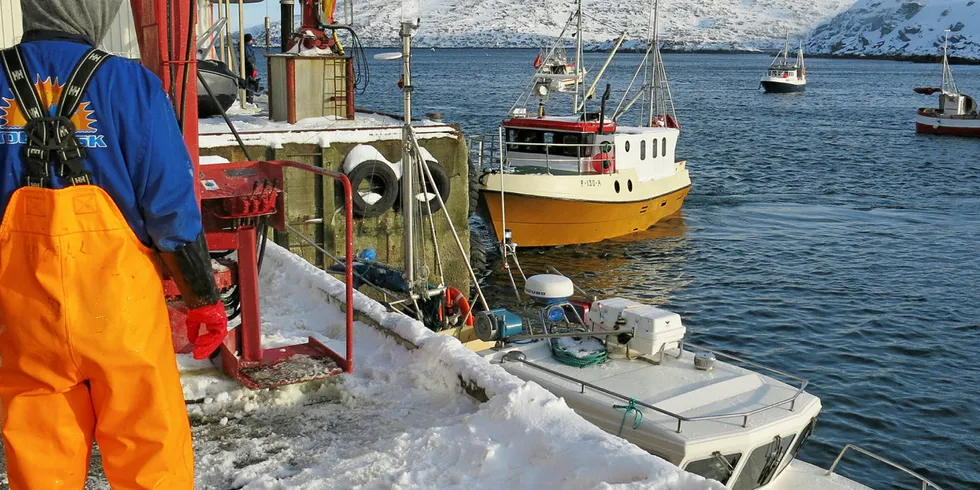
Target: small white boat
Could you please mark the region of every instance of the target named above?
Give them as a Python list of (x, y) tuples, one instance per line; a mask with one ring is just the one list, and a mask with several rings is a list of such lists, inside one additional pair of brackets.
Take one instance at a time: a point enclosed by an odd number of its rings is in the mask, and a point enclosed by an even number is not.
[(980, 137), (980, 118), (977, 101), (973, 98), (959, 92), (952, 75), (947, 56), (948, 40), (948, 30), (946, 30), (947, 40), (943, 46), (942, 69), (942, 79), (940, 87), (920, 87), (913, 89), (917, 93), (928, 95), (939, 93), (938, 108), (919, 108), (916, 115), (916, 133), (953, 135), (973, 137)]
[(804, 91), (807, 83), (806, 70), (803, 56), (802, 41), (799, 48), (796, 61), (791, 63), (788, 56), (788, 38), (783, 49), (773, 60), (768, 69), (761, 79), (760, 83), (766, 93), (788, 93)]
[(477, 314), (475, 333), (483, 341), (496, 343), (478, 353), (523, 380), (536, 382), (561, 398), (585, 419), (688, 471), (719, 481), (734, 490), (867, 490), (871, 488), (834, 473), (838, 461), (851, 450), (888, 464), (920, 480), (923, 489), (940, 487), (908, 469), (849, 444), (828, 471), (795, 458), (813, 431), (822, 406), (820, 399), (804, 390), (809, 382), (803, 378), (684, 341), (686, 330), (678, 314), (622, 298), (588, 299), (572, 297), (575, 288), (570, 279), (555, 273), (528, 277), (524, 290), (540, 310), (534, 322), (503, 309)]

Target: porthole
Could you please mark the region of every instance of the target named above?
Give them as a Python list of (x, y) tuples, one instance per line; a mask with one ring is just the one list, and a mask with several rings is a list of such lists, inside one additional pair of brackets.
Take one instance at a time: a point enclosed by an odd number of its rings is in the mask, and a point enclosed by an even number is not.
[(619, 181), (617, 179), (614, 184), (614, 189), (616, 193), (620, 193), (621, 188), (620, 185)]
[(624, 148), (625, 152), (629, 152), (630, 150), (630, 142), (628, 141), (626, 141), (624, 145)]
[(641, 140), (640, 145), (640, 160), (645, 160), (646, 154), (646, 140)]
[(666, 138), (663, 138), (662, 141), (662, 156), (666, 156), (667, 150), (667, 145)]
[(657, 141), (658, 140), (655, 139), (651, 140), (652, 154), (652, 158), (656, 158), (657, 156)]
[(629, 192), (632, 192), (633, 190), (633, 185), (631, 179), (627, 181), (627, 188)]

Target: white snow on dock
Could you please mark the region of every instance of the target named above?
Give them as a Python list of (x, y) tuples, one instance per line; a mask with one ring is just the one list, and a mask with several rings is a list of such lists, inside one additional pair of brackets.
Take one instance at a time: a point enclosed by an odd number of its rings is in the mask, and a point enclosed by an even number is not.
[[(323, 381), (253, 392), (244, 389), (201, 362), (181, 355), (185, 392), (194, 426), (199, 488), (290, 489), (528, 488), (539, 489), (635, 488), (654, 489), (722, 489), (719, 484), (685, 472), (619, 438), (603, 432), (571, 411), (563, 402), (535, 384), (526, 383), (479, 358), (452, 338), (433, 334), (418, 323), (356, 293), (355, 304), (377, 322), (420, 347), (412, 351), (360, 321), (355, 326), (355, 373)], [(343, 283), (270, 242), (261, 277), (264, 341), (267, 347), (299, 342), (311, 335), (342, 350), (344, 314), (324, 300), (327, 295), (343, 298)], [(490, 401), (480, 404), (464, 394), (459, 381), (475, 382), (485, 389)]]
[[(330, 116), (302, 119), (293, 124), (283, 121), (270, 121), (265, 104), (261, 102), (244, 109), (237, 105), (228, 110), (228, 115), (245, 145), (279, 148), (288, 143), (311, 144), (328, 147), (333, 143), (365, 143), (383, 140), (401, 140), (402, 120), (384, 114), (357, 112), (352, 120)], [(237, 146), (237, 141), (223, 118), (213, 117), (199, 120), (199, 147), (206, 148)], [(458, 130), (452, 126), (427, 120), (413, 121), (413, 126), (419, 139), (459, 136)]]
[[(562, 401), (535, 384), (523, 382), (472, 353), (451, 337), (432, 334), (419, 323), (399, 314), (389, 313), (379, 304), (355, 292), (356, 308), (378, 323), (419, 347), (411, 350), (363, 322), (355, 325), (355, 372), (326, 380), (259, 391), (246, 390), (206, 362), (178, 355), (194, 436), (197, 489), (217, 490), (244, 489), (508, 489), (626, 489), (723, 490), (721, 484), (689, 474), (619, 438), (606, 433), (579, 417)], [(344, 340), (344, 315), (328, 301), (330, 296), (343, 298), (344, 284), (282, 248), (269, 243), (261, 277), (264, 347), (297, 343), (311, 335), (340, 350)], [(489, 401), (477, 403), (461, 389), (461, 381), (477, 384), (485, 390)], [(98, 468), (97, 455), (86, 489), (98, 490), (110, 488)], [(8, 487), (5, 473), (0, 472), (0, 490)]]

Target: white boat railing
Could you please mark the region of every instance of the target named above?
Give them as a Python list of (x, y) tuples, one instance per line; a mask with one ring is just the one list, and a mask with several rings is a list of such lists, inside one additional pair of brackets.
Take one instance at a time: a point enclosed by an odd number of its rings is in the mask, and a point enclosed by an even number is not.
[(852, 444), (847, 444), (841, 451), (825, 475), (832, 475), (835, 469), (844, 456), (847, 451), (852, 449), (856, 451), (899, 470), (917, 479), (921, 482), (921, 490), (927, 490), (931, 487), (937, 490), (943, 490), (942, 488), (921, 475), (899, 464)]
[[(594, 175), (600, 173), (593, 170), (592, 162), (597, 159), (607, 159), (612, 166), (607, 173), (615, 173), (616, 152), (611, 142), (588, 143), (524, 142), (502, 142), (484, 135), (470, 136), (469, 150), (474, 167), (482, 172), (500, 171), (502, 166), (504, 172), (509, 173), (521, 167), (529, 167), (543, 168), (550, 174), (557, 170), (563, 174), (584, 175)], [(552, 150), (557, 148), (577, 149), (574, 155), (561, 154)], [(532, 151), (520, 151), (519, 147), (537, 148), (543, 147), (544, 152)], [(520, 157), (508, 158), (509, 152), (522, 153)], [(558, 168), (562, 164), (569, 166), (574, 165), (575, 170)], [(524, 165), (517, 162), (529, 162)]]
[[(649, 409), (677, 420), (676, 433), (682, 433), (682, 423), (737, 418), (742, 418), (742, 428), (747, 427), (749, 417), (756, 414), (789, 404), (789, 411), (794, 411), (796, 399), (804, 392), (808, 380), (766, 366), (715, 350), (687, 343), (691, 347), (746, 364), (798, 381), (800, 385), (792, 395), (786, 398), (752, 410), (738, 412), (699, 416), (684, 416), (656, 406), (565, 374), (526, 360), (526, 355), (518, 350), (510, 351), (501, 357), (501, 363), (508, 362), (518, 362), (560, 378), (580, 385), (580, 393), (584, 394), (586, 388), (591, 389), (626, 402), (632, 401), (635, 405)], [(677, 359), (682, 357), (684, 342), (679, 342)]]

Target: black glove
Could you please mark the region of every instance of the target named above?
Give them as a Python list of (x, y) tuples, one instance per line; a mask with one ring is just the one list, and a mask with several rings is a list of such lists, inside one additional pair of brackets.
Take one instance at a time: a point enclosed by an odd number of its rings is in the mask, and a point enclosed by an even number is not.
[(195, 240), (182, 246), (173, 252), (161, 252), (160, 255), (164, 264), (170, 272), (185, 304), (191, 309), (217, 304), (221, 299), (215, 281), (208, 247), (203, 230)]

